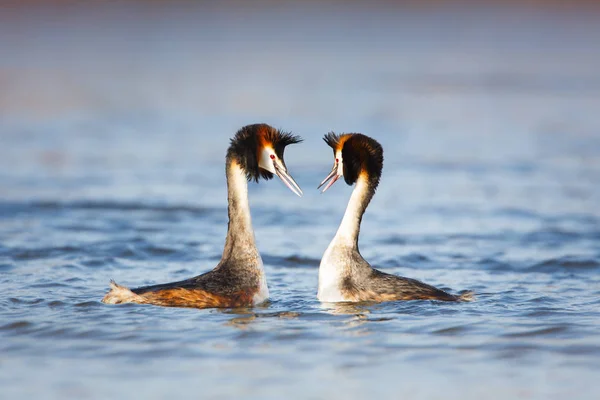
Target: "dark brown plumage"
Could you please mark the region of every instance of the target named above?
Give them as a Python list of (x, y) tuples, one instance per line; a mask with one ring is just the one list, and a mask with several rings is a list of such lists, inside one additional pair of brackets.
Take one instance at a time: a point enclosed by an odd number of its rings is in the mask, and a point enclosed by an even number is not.
[(256, 247), (251, 222), (247, 193), (247, 180), (272, 179), (273, 173), (263, 168), (269, 168), (278, 175), (291, 190), (297, 194), (301, 194), (300, 189), (287, 172), (283, 158), (285, 146), (302, 141), (299, 137), (277, 130), (266, 124), (255, 124), (246, 126), (239, 130), (232, 139), (226, 155), (226, 169), (228, 192), (228, 210), (229, 222), (222, 259), (213, 270), (189, 279), (181, 281), (129, 289), (111, 281), (111, 289), (101, 301), (112, 304), (129, 302), (162, 306), (203, 308), (216, 307), (233, 307), (250, 306), (265, 301), (269, 296), (261, 258)]
[(373, 268), (361, 255), (358, 248), (358, 239), (362, 217), (378, 186), (383, 168), (383, 148), (377, 141), (361, 133), (337, 134), (330, 132), (323, 137), (324, 141), (333, 149), (335, 161), (333, 170), (321, 185), (330, 180), (324, 191), (330, 187), (342, 173), (348, 186), (357, 183), (339, 229), (322, 258), (319, 274), (319, 291), (318, 296), (321, 301), (332, 302), (346, 301), (355, 302), (367, 301), (418, 300), (465, 301), (472, 299), (472, 293), (468, 292), (460, 295), (454, 295), (414, 279), (388, 274)]

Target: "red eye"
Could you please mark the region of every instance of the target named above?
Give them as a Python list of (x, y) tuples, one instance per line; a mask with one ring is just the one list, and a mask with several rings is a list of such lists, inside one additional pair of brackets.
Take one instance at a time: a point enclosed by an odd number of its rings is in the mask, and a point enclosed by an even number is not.
[(275, 155), (271, 154), (270, 157), (273, 161), (275, 159)]

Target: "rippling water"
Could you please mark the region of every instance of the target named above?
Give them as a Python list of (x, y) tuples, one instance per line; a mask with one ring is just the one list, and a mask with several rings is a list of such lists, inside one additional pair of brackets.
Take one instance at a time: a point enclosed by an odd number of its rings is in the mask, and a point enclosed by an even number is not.
[[(17, 13), (4, 20), (0, 51), (14, 50), (12, 58), (0, 57), (8, 90), (0, 98), (0, 197), (0, 392), (3, 398), (211, 397), (298, 398), (597, 398), (600, 394), (600, 151), (600, 55), (595, 38), (600, 34), (597, 14), (575, 13), (412, 11), (373, 14), (379, 19), (357, 29), (344, 21), (362, 20), (365, 14), (351, 8), (338, 19), (330, 8), (319, 18), (278, 9), (244, 19), (228, 13), (158, 13), (135, 18), (129, 8), (106, 13), (137, 21), (124, 44), (110, 30), (105, 37), (86, 25), (99, 14), (77, 11), (62, 30), (50, 29), (59, 14)], [(306, 194), (300, 200), (278, 181), (249, 185), (253, 222), (271, 290), (271, 303), (262, 307), (230, 310), (188, 310), (136, 305), (107, 306), (100, 303), (111, 278), (129, 287), (184, 279), (213, 268), (220, 258), (227, 223), (223, 160), (229, 137), (243, 124), (263, 121), (304, 136), (305, 142), (287, 149), (286, 164)], [(337, 306), (316, 302), (318, 264), (341, 219), (351, 188), (339, 183), (322, 196), (315, 188), (331, 167), (331, 150), (319, 139), (328, 131), (360, 131), (381, 141), (386, 154), (382, 183), (365, 217), (360, 241), (362, 254), (376, 267), (455, 291), (471, 289), (478, 295), (473, 303), (404, 302)], [(242, 32), (255, 21), (290, 27), (281, 40), (270, 39), (270, 29)], [(186, 40), (214, 31), (220, 22), (231, 29), (215, 42)], [(280, 55), (272, 68), (258, 69), (263, 47)], [(159, 29), (147, 46), (139, 49), (137, 39)], [(194, 54), (183, 60), (186, 50), (206, 50), (213, 60)], [(248, 62), (228, 64), (235, 49)], [(181, 38), (166, 49), (158, 37)], [(317, 25), (313, 32), (298, 29), (308, 19)], [(181, 15), (193, 15), (210, 26), (192, 23)], [(90, 39), (104, 53), (94, 59)], [(52, 52), (71, 56), (67, 59), (47, 58)], [(25, 101), (32, 86), (41, 92)], [(198, 66), (198, 74), (177, 64)], [(14, 43), (32, 46), (30, 54)], [(131, 61), (141, 73), (126, 70)]]

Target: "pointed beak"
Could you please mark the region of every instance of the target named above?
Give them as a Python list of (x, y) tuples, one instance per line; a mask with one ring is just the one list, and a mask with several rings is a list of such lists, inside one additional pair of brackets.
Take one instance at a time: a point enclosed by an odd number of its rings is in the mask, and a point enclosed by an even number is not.
[(329, 182), (321, 192), (322, 193), (323, 193), (327, 190), (339, 179), (340, 175), (337, 174), (338, 170), (338, 163), (336, 162), (333, 167), (331, 171), (328, 175), (320, 184), (317, 189), (320, 189), (323, 185), (329, 181)]
[(288, 174), (284, 167), (280, 166), (273, 160), (273, 164), (275, 171), (275, 173), (283, 182), (290, 190), (300, 197), (304, 194), (291, 175)]

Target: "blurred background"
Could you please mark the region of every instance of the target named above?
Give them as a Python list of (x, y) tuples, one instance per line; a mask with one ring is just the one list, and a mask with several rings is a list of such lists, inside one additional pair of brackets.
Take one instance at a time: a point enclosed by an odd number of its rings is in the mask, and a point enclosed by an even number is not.
[[(322, 170), (329, 152), (319, 139), (328, 131), (360, 131), (380, 138), (388, 150), (387, 165), (403, 158), (434, 159), (442, 163), (511, 161), (527, 169), (532, 163), (552, 161), (597, 167), (600, 91), (599, 5), (592, 1), (423, 1), (407, 2), (373, 1), (245, 2), (147, 1), (95, 2), (27, 1), (2, 1), (0, 16), (0, 134), (2, 138), (0, 194), (3, 198), (55, 197), (122, 197), (142, 189), (160, 197), (171, 198), (168, 190), (153, 191), (152, 168), (162, 168), (163, 185), (173, 181), (177, 169), (222, 162), (228, 138), (242, 125), (260, 120), (304, 136), (307, 144), (290, 164)], [(116, 180), (135, 179), (116, 191)]]
[[(500, 398), (598, 398), (600, 285), (600, 4), (595, 1), (270, 1), (21, 1), (0, 1), (0, 338), (0, 398), (106, 398), (131, 393), (148, 398), (196, 397), (199, 392), (215, 398), (280, 398), (284, 395), (308, 398), (406, 397), (459, 399)], [(254, 228), (267, 273), (273, 303), (251, 310), (185, 310), (138, 306), (109, 307), (99, 303), (111, 277), (129, 287), (184, 279), (211, 269), (220, 259), (227, 222), (224, 159), (230, 137), (245, 124), (264, 122), (302, 136), (306, 142), (286, 149), (286, 164), (306, 195), (299, 199), (278, 181), (249, 185)], [(322, 253), (336, 231), (351, 189), (339, 182), (323, 196), (315, 188), (332, 167), (332, 153), (320, 138), (327, 132), (361, 132), (379, 140), (386, 151), (382, 181), (362, 223), (361, 252), (374, 266), (452, 290), (473, 289), (478, 301), (460, 306), (425, 302), (394, 303), (348, 310), (329, 310), (316, 301), (317, 269)]]

